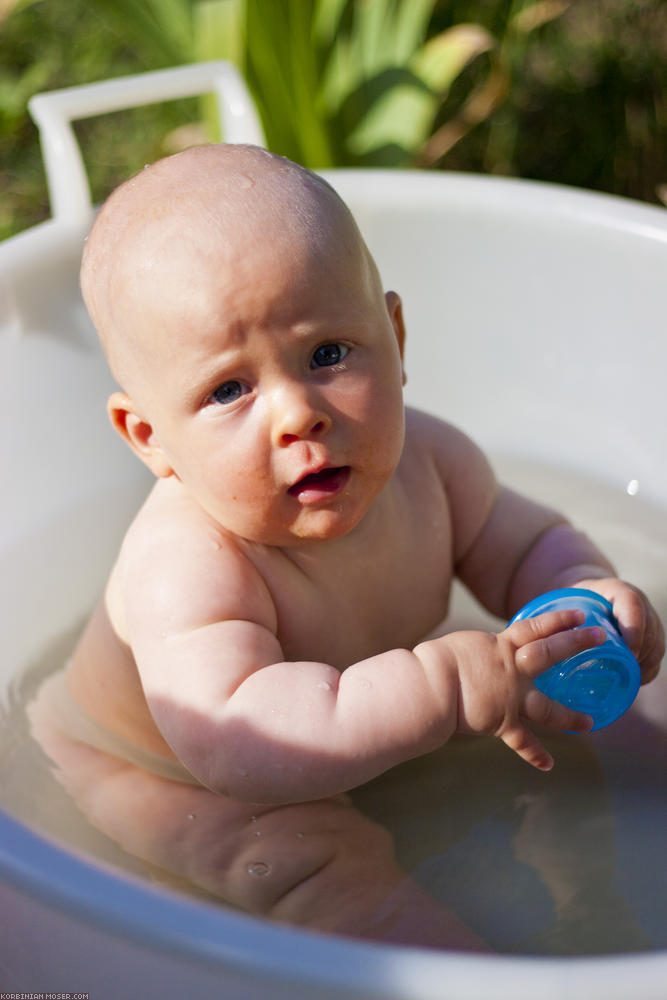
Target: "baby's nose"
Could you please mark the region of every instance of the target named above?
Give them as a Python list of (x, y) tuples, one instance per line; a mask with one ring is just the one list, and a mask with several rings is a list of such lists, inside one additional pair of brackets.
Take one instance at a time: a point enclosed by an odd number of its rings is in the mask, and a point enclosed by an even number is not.
[(273, 430), (274, 442), (279, 446), (285, 446), (295, 441), (323, 437), (330, 428), (332, 421), (327, 411), (305, 391), (292, 391), (284, 394), (275, 410)]

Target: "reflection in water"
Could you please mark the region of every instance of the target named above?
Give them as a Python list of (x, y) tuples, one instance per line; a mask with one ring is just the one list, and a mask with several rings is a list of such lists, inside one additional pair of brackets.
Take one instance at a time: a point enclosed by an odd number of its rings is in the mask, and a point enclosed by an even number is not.
[(53, 766), (53, 775), (91, 825), (130, 855), (148, 864), (160, 880), (183, 887), (190, 883), (196, 890), (247, 912), (326, 931), (388, 941), (470, 949), (484, 946), (442, 903), (432, 898), (398, 866), (387, 829), (362, 814), (346, 795), (295, 805), (265, 805), (242, 802), (214, 793), (204, 787), (165, 778), (71, 737), (62, 723), (55, 675), (42, 684), (27, 709), (33, 736)]
[[(532, 954), (596, 954), (643, 950), (667, 946), (667, 880), (662, 859), (667, 812), (664, 765), (667, 742), (664, 735), (638, 719), (627, 718), (616, 726), (632, 730), (633, 755), (622, 745), (604, 747), (599, 737), (544, 737), (558, 764), (552, 773), (543, 775), (526, 768), (500, 745), (489, 740), (460, 740), (420, 762), (411, 762), (353, 794), (355, 803), (372, 817), (391, 826), (396, 834), (397, 858), (434, 897), (451, 908), (496, 951)], [(640, 802), (626, 799), (615, 782), (615, 769), (621, 761), (628, 777), (644, 772)], [(642, 826), (643, 849), (635, 852), (636, 824), (652, 813), (652, 827)], [(654, 752), (649, 765), (636, 748), (643, 745)], [(648, 895), (636, 891), (647, 879), (654, 886)]]

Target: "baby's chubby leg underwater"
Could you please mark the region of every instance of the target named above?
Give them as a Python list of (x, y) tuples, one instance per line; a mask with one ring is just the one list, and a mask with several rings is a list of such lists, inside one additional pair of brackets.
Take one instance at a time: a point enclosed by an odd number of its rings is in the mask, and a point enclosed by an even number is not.
[(272, 806), (236, 801), (199, 786), (162, 777), (121, 758), (73, 738), (63, 725), (53, 685), (46, 681), (28, 708), (32, 734), (52, 763), (54, 775), (89, 822), (128, 853), (167, 874), (178, 888), (188, 884), (244, 912), (312, 929), (380, 941), (459, 950), (487, 950), (483, 942), (448, 909), (430, 898), (397, 864), (391, 836), (383, 826), (365, 817), (345, 794), (309, 803)]

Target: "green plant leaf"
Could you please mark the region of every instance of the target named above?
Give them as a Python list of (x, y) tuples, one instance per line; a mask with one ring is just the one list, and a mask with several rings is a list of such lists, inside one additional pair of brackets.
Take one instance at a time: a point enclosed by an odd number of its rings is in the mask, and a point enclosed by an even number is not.
[(410, 64), (413, 70), (436, 95), (444, 96), (465, 67), (481, 54), (491, 51), (496, 45), (496, 40), (485, 28), (476, 24), (458, 24), (444, 31), (429, 41), (419, 50)]
[(333, 43), (340, 28), (341, 21), (349, 0), (317, 0), (314, 11), (312, 36), (317, 45), (324, 48), (330, 48)]
[(400, 64), (405, 64), (424, 43), (437, 0), (409, 0), (409, 2), (399, 3), (396, 14), (393, 34), (394, 38), (394, 60)]
[(394, 0), (363, 0), (354, 6), (354, 25), (353, 42), (356, 50), (355, 55), (363, 76), (370, 77), (385, 65), (390, 64), (392, 60), (391, 51), (386, 43), (386, 37), (391, 21), (391, 10)]
[[(409, 152), (417, 148), (424, 142), (437, 107), (437, 99), (418, 84), (418, 80), (412, 83), (401, 83), (384, 92), (368, 110), (356, 129), (348, 137), (348, 148), (357, 156), (363, 156), (378, 148), (391, 147)], [(394, 71), (386, 71), (389, 75)]]
[(367, 155), (375, 148), (391, 146), (409, 151), (416, 151), (425, 143), (432, 130), (437, 111), (452, 84), (466, 66), (478, 56), (493, 49), (496, 43), (492, 35), (479, 25), (465, 24), (448, 29), (426, 43), (413, 57), (401, 75), (382, 74), (374, 79), (376, 95), (370, 85), (360, 89), (364, 99), (361, 103), (369, 108), (364, 115), (358, 115), (348, 140), (349, 149), (357, 156)]
[(204, 61), (222, 59), (232, 62), (240, 71), (244, 72), (245, 52), (245, 0), (198, 0), (193, 7), (193, 47), (196, 61)]
[(415, 159), (419, 166), (432, 167), (444, 156), (472, 129), (487, 119), (503, 102), (506, 98), (510, 82), (509, 72), (496, 52), (492, 54), (490, 73), (476, 85), (463, 103), (458, 112), (429, 136)]
[[(245, 60), (246, 43), (245, 32), (245, 19), (246, 7), (245, 0), (200, 0), (193, 7), (193, 48), (195, 59), (201, 61), (224, 59), (234, 64), (244, 76), (246, 71)], [(220, 131), (218, 108), (215, 96), (207, 93), (200, 99), (201, 113), (206, 134), (211, 140), (218, 141), (224, 138)]]
[(572, 0), (536, 0), (536, 2), (524, 6), (517, 13), (513, 15), (509, 23), (511, 29), (523, 34), (527, 34), (560, 16), (571, 6)]
[[(406, 67), (391, 67), (381, 71), (372, 78), (363, 80), (346, 98), (340, 106), (338, 115), (344, 123), (346, 132), (355, 136), (354, 147), (358, 152), (371, 148), (373, 132), (378, 131), (378, 144), (389, 138), (393, 142), (396, 136), (379, 123), (385, 119), (384, 106), (391, 102), (399, 92), (422, 91), (430, 95), (422, 80)], [(366, 138), (361, 138), (362, 133)]]
[(319, 109), (317, 98), (321, 82), (321, 69), (312, 35), (314, 0), (247, 0), (247, 78), (257, 101), (269, 147), (312, 167), (323, 167), (333, 164), (327, 127)]

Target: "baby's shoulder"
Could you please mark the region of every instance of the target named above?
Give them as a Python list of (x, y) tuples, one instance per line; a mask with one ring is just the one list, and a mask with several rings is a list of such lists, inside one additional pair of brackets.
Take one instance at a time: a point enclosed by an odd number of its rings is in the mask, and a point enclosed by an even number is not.
[(428, 484), (436, 480), (448, 509), (456, 559), (465, 552), (484, 524), (496, 499), (498, 486), (492, 467), (482, 450), (463, 431), (452, 425), (420, 411), (410, 410), (407, 415), (407, 421), (405, 478), (409, 486), (415, 483), (415, 492), (420, 488), (423, 496), (429, 496)]
[(243, 542), (224, 530), (181, 490), (177, 486), (161, 480), (154, 488), (126, 534), (114, 574), (122, 589), (125, 607), (131, 605), (143, 614), (168, 621), (170, 630), (182, 631), (220, 620), (255, 618), (271, 628), (275, 617), (272, 600), (256, 566), (245, 551)]
[(406, 411), (406, 455), (418, 462), (433, 463), (446, 483), (454, 469), (459, 475), (462, 467), (479, 466), (488, 467), (487, 461), (483, 453), (468, 435), (456, 426), (421, 410), (408, 407)]

